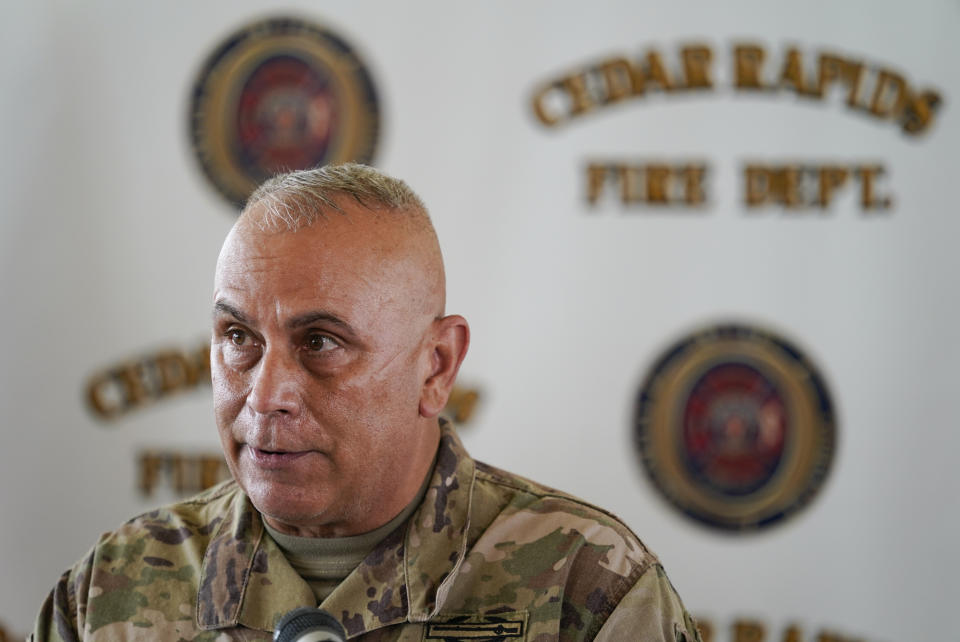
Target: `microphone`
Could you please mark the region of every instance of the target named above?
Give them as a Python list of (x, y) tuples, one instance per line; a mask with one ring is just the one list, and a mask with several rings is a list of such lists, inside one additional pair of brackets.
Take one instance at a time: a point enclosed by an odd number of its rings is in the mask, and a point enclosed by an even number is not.
[(339, 621), (328, 612), (318, 608), (300, 607), (285, 614), (279, 621), (273, 637), (274, 642), (346, 642), (346, 633)]

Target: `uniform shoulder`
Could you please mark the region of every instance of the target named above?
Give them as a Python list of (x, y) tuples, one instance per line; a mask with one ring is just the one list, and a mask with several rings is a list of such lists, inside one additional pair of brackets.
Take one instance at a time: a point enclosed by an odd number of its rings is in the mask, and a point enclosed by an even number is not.
[(619, 517), (607, 510), (574, 495), (540, 483), (477, 460), (476, 465), (478, 480), (513, 491), (518, 494), (517, 501), (540, 502), (548, 502), (551, 506), (560, 507), (564, 506), (576, 512), (593, 515), (603, 521), (609, 521), (617, 523), (629, 530)]
[(619, 539), (618, 544), (632, 551), (634, 557), (643, 567), (657, 562), (656, 557), (625, 522), (609, 511), (578, 497), (482, 462), (477, 461), (476, 466), (478, 484), (485, 487), (500, 497), (502, 515), (521, 512), (527, 515), (541, 515), (540, 520), (555, 525), (561, 529), (574, 528), (588, 534), (588, 539), (604, 534), (603, 538), (612, 543)]
[[(122, 624), (110, 637), (138, 637), (133, 632), (126, 635), (115, 632), (125, 627), (134, 632), (152, 617), (144, 613), (162, 613), (170, 623), (183, 617), (195, 599), (201, 564), (212, 539), (216, 537), (220, 526), (239, 511), (252, 515), (244, 496), (235, 484), (227, 482), (189, 499), (144, 513), (127, 521), (118, 528), (102, 535), (87, 555), (62, 576), (50, 598), (74, 620), (65, 628), (88, 625), (91, 631), (111, 624)], [(185, 602), (180, 599), (184, 591), (192, 596)], [(64, 639), (78, 639), (71, 634)]]
[(167, 505), (141, 514), (130, 519), (114, 531), (106, 533), (99, 539), (98, 548), (114, 545), (128, 546), (136, 542), (147, 544), (154, 543), (162, 545), (179, 545), (190, 539), (198, 537), (206, 539), (212, 535), (241, 492), (233, 480), (228, 480), (185, 500)]

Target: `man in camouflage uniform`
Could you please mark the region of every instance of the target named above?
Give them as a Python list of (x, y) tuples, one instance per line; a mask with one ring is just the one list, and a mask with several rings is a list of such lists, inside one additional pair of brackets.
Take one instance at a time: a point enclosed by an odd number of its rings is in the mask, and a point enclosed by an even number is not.
[(700, 640), (695, 628), (655, 557), (617, 518), (582, 501), (470, 459), (449, 423), (439, 418), (470, 340), (465, 319), (444, 313), (444, 279), (439, 247), (424, 206), (405, 184), (364, 166), (347, 165), (285, 175), (267, 182), (253, 196), (225, 243), (216, 270), (211, 364), (218, 429), (233, 479), (185, 502), (141, 516), (103, 537), (86, 558), (64, 574), (42, 607), (32, 638), (36, 640), (161, 640), (268, 639), (281, 616), (297, 607), (318, 605), (339, 619), (351, 640), (427, 640), (568, 641)]

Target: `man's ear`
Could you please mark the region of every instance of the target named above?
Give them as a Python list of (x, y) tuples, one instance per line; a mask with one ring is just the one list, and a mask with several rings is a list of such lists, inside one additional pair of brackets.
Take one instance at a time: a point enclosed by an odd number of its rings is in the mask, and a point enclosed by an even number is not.
[(467, 352), (470, 336), (469, 327), (465, 319), (458, 315), (449, 315), (434, 321), (432, 353), (430, 357), (430, 370), (422, 388), (419, 409), (420, 415), (427, 418), (436, 417), (446, 405), (460, 366)]

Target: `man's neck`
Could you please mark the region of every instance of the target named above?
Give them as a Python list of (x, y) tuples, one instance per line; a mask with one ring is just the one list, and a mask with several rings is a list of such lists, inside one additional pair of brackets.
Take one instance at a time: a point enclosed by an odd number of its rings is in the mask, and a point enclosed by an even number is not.
[(433, 476), (433, 466), (425, 476), (416, 495), (401, 512), (385, 524), (370, 532), (352, 536), (324, 538), (294, 536), (277, 531), (265, 520), (265, 526), (270, 536), (274, 539), (292, 567), (309, 584), (317, 599), (318, 604), (324, 600), (346, 576), (350, 574), (377, 545), (409, 519), (420, 506)]

